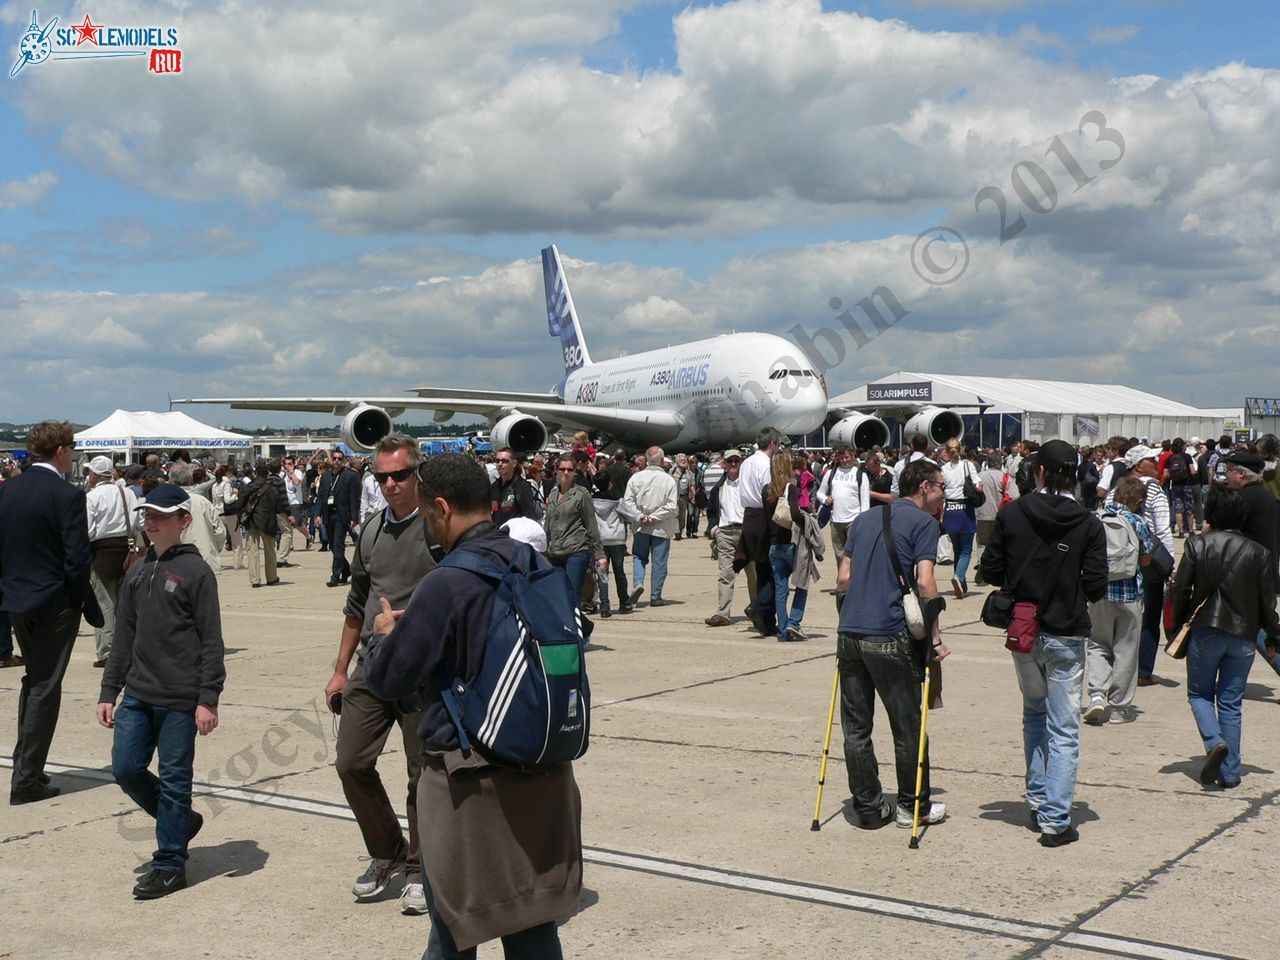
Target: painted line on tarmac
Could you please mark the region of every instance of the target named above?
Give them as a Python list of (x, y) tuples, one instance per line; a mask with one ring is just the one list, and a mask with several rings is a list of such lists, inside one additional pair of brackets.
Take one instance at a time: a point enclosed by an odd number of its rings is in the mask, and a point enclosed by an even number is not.
[[(1077, 947), (1138, 960), (1242, 960), (1228, 955), (1205, 953), (1163, 943), (1079, 931), (1080, 919), (1065, 929), (953, 908), (934, 906), (838, 888), (639, 854), (583, 846), (584, 862), (656, 876), (810, 903), (1017, 940), (1031, 941), (1032, 956), (1049, 946)], [(355, 816), (345, 804), (195, 781), (192, 794), (327, 818), (355, 822)], [(109, 770), (68, 764), (46, 763), (46, 771), (102, 782), (114, 782)], [(0, 767), (12, 767), (12, 757), (0, 756)], [(408, 829), (406, 817), (397, 816), (402, 827)]]

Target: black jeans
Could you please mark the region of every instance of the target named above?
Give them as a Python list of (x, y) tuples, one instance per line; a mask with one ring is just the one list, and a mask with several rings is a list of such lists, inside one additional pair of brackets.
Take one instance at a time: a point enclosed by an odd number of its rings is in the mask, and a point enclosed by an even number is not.
[[(626, 543), (618, 544), (604, 544), (603, 549), (612, 569), (619, 604), (628, 600), (628, 588), (625, 569)], [(610, 603), (607, 574), (596, 571), (601, 607), (608, 607)]]
[(1159, 650), (1164, 598), (1164, 584), (1157, 575), (1144, 576), (1143, 593), (1143, 610), (1142, 614), (1138, 674), (1140, 678), (1150, 678), (1153, 674)]
[(771, 562), (767, 559), (762, 562), (754, 562), (757, 588), (755, 597), (749, 608), (764, 626), (766, 634), (772, 636), (777, 634), (776, 608), (774, 598), (774, 580)]
[[(841, 632), (838, 636), (837, 652), (841, 697), (841, 719), (848, 776), (855, 814), (878, 815), (883, 795), (872, 739), (875, 695), (878, 691), (887, 713), (894, 740), (898, 805), (910, 809), (914, 802), (919, 743), (923, 673), (917, 643), (904, 633), (896, 636), (859, 635)], [(927, 744), (920, 798), (921, 808), (927, 810), (930, 798), (929, 767)]]
[(327, 526), (329, 538), (329, 547), (332, 559), (331, 570), (331, 581), (347, 581), (350, 576), (350, 566), (345, 556), (346, 539), (348, 532), (348, 525), (332, 520)]

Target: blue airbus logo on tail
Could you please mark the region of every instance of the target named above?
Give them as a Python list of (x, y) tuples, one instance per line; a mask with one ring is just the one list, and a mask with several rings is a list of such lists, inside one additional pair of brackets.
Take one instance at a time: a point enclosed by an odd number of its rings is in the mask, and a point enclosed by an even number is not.
[(566, 377), (573, 372), (591, 361), (582, 333), (572, 298), (557, 249), (552, 245), (542, 250), (545, 295), (550, 336), (559, 338), (561, 342)]

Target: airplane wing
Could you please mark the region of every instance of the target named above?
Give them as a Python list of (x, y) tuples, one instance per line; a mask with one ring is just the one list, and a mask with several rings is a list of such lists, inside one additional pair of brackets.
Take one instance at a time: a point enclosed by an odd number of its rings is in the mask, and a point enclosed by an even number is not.
[(322, 413), (341, 417), (360, 405), (371, 405), (383, 408), (394, 418), (409, 409), (435, 410), (439, 421), (455, 413), (478, 414), (494, 420), (515, 412), (538, 417), (552, 430), (569, 427), (591, 431), (598, 430), (623, 439), (631, 438), (640, 428), (651, 442), (665, 442), (679, 434), (685, 422), (681, 415), (672, 411), (614, 408), (580, 404), (565, 404), (554, 394), (517, 394), (478, 390), (452, 391), (450, 396), (384, 397), (230, 398), (195, 398), (171, 401), (175, 403), (221, 404), (240, 409)]

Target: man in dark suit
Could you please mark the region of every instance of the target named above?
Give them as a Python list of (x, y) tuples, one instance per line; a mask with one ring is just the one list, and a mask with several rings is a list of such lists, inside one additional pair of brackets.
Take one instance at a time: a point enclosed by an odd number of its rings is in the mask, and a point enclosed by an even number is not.
[(59, 788), (50, 786), (44, 768), (58, 719), (62, 683), (83, 611), (91, 623), (102, 620), (89, 583), (91, 559), (85, 492), (63, 479), (70, 472), (74, 447), (74, 430), (69, 422), (44, 421), (31, 429), (26, 443), (34, 466), (0, 487), (0, 604), (10, 615), (25, 664), (18, 706), (18, 738), (14, 749), (10, 805), (46, 800), (59, 794)]
[(361, 482), (356, 472), (349, 467), (342, 451), (335, 450), (331, 452), (332, 469), (322, 480), (319, 492), (323, 522), (328, 530), (330, 552), (332, 556), (331, 576), (326, 586), (335, 587), (348, 583), (350, 576), (350, 566), (344, 554), (348, 535), (353, 535), (360, 516)]

